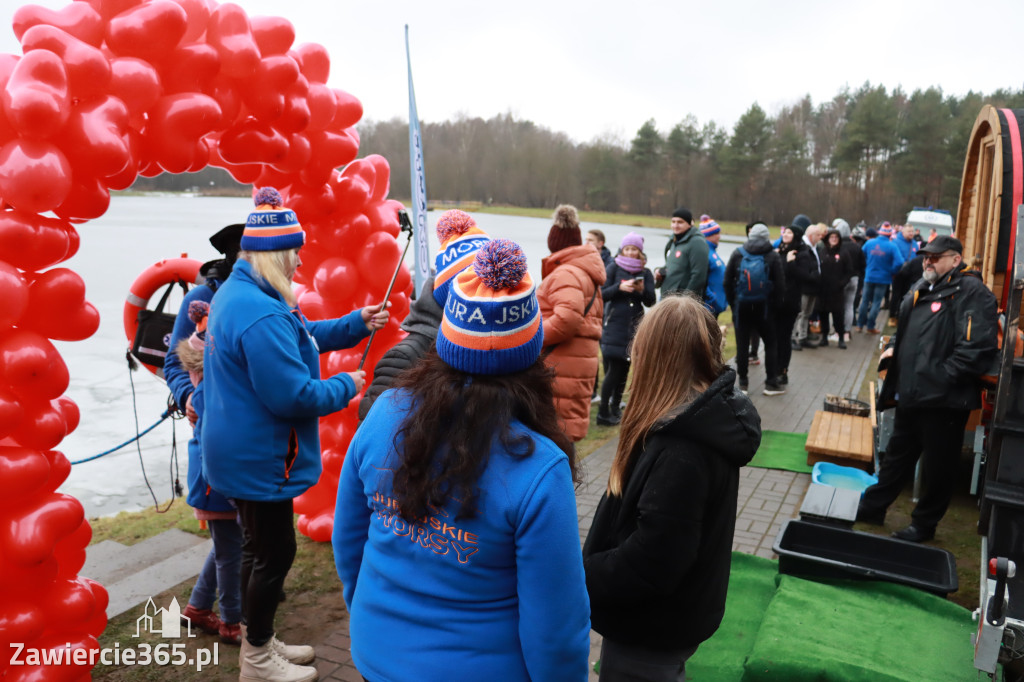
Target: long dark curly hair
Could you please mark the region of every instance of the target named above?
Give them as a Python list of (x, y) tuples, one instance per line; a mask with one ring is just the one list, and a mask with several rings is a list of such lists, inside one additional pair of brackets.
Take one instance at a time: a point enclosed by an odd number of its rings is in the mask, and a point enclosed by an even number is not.
[(458, 518), (476, 516), (477, 483), (486, 467), (495, 439), (515, 457), (527, 458), (534, 452), (534, 441), (528, 434), (513, 434), (510, 423), (516, 419), (533, 431), (552, 440), (567, 456), (574, 483), (579, 483), (579, 470), (572, 441), (559, 429), (553, 402), (553, 373), (539, 360), (524, 371), (501, 376), (471, 375), (448, 366), (433, 350), (397, 379), (394, 387), (411, 392), (413, 408), (398, 428), (395, 447), (398, 457), (393, 476), (393, 492), (401, 516), (408, 521), (424, 517), (429, 506), (442, 507), (451, 499), (459, 502)]

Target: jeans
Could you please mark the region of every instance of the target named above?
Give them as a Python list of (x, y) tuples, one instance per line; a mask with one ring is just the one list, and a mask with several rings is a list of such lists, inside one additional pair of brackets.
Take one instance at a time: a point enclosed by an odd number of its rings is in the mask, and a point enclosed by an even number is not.
[(601, 644), (599, 682), (686, 682), (685, 663), (697, 650), (696, 646), (678, 650), (657, 650), (644, 647), (620, 644), (604, 638)]
[(223, 622), (233, 624), (240, 622), (242, 613), (241, 600), (242, 530), (237, 520), (216, 519), (207, 521), (213, 542), (213, 546), (204, 563), (190, 597), (189, 602), (195, 609), (206, 610), (211, 609), (219, 594), (220, 616)]
[(858, 288), (858, 277), (854, 276), (849, 281), (843, 291), (844, 297), (844, 328), (848, 333), (854, 325), (854, 303)]
[(241, 587), (243, 621), (247, 626), (247, 639), (251, 645), (258, 647), (270, 640), (275, 633), (274, 619), (284, 581), (295, 557), (296, 545), (293, 515), (293, 501), (265, 502), (236, 499), (243, 532)]
[(807, 338), (810, 319), (814, 312), (817, 299), (817, 295), (811, 295), (803, 294), (801, 297), (801, 307), (795, 323), (792, 330), (792, 341), (802, 342)]
[(877, 329), (877, 316), (880, 309), (885, 292), (889, 285), (884, 283), (879, 283), (865, 282), (858, 317), (858, 327), (865, 328)]

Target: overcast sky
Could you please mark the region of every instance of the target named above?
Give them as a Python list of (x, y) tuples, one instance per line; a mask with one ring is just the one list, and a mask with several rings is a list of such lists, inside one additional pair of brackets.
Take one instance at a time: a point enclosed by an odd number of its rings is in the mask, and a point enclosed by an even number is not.
[[(936, 84), (947, 94), (1024, 88), (1024, 53), (1012, 37), (1024, 23), (1024, 0), (994, 0), (978, 4), (947, 0), (852, 0), (845, 2), (782, 0), (770, 3), (751, 0), (693, 2), (645, 0), (611, 3), (524, 0), (508, 3), (407, 0), (235, 0), (250, 15), (282, 15), (294, 24), (299, 42), (324, 44), (332, 58), (330, 85), (348, 91), (363, 101), (365, 119), (382, 120), (408, 116), (407, 79), (403, 25), (408, 23), (419, 118), (430, 123), (460, 115), (488, 117), (508, 112), (584, 142), (607, 135), (627, 142), (648, 118), (665, 134), (690, 112), (703, 124), (712, 120), (730, 130), (755, 100), (771, 115), (809, 93), (815, 104), (829, 100), (845, 86), (855, 89), (866, 81), (909, 92)], [(0, 0), (0, 52), (21, 53), (9, 25), (18, 0)], [(61, 0), (37, 0), (36, 4), (59, 9), (69, 3)]]

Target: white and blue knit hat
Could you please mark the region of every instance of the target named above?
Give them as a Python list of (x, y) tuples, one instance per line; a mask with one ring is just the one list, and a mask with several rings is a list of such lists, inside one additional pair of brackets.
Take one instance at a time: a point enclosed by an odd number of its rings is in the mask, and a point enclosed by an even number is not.
[(438, 355), (451, 367), (470, 374), (501, 375), (523, 371), (535, 363), (540, 355), (543, 341), (543, 330), (535, 286), (527, 270), (526, 256), (518, 245), (510, 240), (498, 239), (485, 243), (476, 254), (473, 264), (452, 278), (436, 343)]
[(240, 246), (243, 251), (279, 251), (300, 248), (305, 244), (305, 234), (293, 211), (283, 207), (283, 201), (279, 192), (274, 187), (263, 187), (254, 195), (255, 210), (249, 214), (241, 239)]
[(436, 224), (436, 234), (440, 243), (440, 249), (435, 258), (434, 296), (439, 306), (444, 306), (448, 293), (448, 289), (453, 278), (472, 264), (477, 252), (490, 238), (479, 228), (471, 216), (458, 209), (453, 209), (443, 213)]

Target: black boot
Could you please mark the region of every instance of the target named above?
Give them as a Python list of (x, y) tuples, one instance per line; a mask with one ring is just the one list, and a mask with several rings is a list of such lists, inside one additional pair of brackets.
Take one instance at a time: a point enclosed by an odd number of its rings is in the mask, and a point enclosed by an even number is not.
[(608, 400), (603, 397), (602, 398), (596, 418), (596, 424), (604, 426), (613, 426), (620, 423), (620, 419), (609, 409)]
[(606, 406), (602, 405), (598, 412), (596, 419), (596, 424), (604, 426), (612, 426), (620, 424), (620, 418), (609, 411)]

